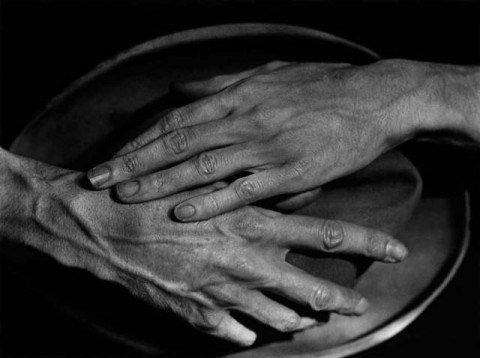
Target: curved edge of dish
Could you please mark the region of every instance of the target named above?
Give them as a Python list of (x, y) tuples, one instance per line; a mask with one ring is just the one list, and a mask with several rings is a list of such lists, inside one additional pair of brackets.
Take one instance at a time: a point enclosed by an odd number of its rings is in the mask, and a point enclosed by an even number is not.
[(329, 41), (333, 43), (338, 43), (357, 50), (370, 56), (374, 59), (380, 59), (380, 55), (372, 50), (364, 46), (326, 32), (306, 27), (284, 24), (260, 23), (233, 23), (231, 24), (217, 25), (197, 28), (178, 32), (152, 39), (132, 47), (100, 63), (85, 75), (74, 81), (64, 90), (54, 97), (49, 102), (25, 127), (16, 137), (8, 149), (14, 151), (23, 136), (53, 107), (92, 81), (99, 76), (128, 61), (143, 55), (157, 51), (180, 45), (193, 41), (223, 39), (244, 36), (275, 35), (287, 35)]
[(418, 304), (408, 311), (400, 315), (371, 332), (345, 344), (319, 352), (315, 354), (308, 354), (296, 355), (290, 358), (341, 358), (353, 355), (374, 347), (392, 338), (398, 334), (417, 319), (444, 290), (453, 278), (457, 272), (464, 259), (470, 244), (470, 223), (471, 219), (470, 200), (469, 194), (465, 191), (462, 198), (463, 210), (463, 233), (456, 257), (452, 262), (450, 268), (438, 285)]

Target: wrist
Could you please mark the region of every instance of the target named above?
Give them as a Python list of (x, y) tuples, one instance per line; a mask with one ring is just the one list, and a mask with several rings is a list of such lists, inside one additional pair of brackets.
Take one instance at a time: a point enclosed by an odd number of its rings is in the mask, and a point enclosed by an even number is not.
[(19, 225), (15, 224), (23, 221), (28, 215), (30, 203), (33, 199), (34, 195), (34, 190), (31, 182), (26, 175), (24, 167), (21, 158), (14, 155), (0, 148), (0, 237), (3, 239), (12, 239), (16, 237), (16, 229)]
[[(63, 264), (87, 270), (103, 278), (108, 278), (110, 272), (107, 268), (104, 249), (96, 240), (94, 226), (102, 226), (99, 222), (94, 223), (86, 213), (89, 209), (91, 198), (80, 186), (81, 174), (54, 167), (25, 158), (19, 157), (0, 149), (0, 164), (1, 168), (0, 179), (1, 202), (0, 207), (0, 238), (31, 247), (52, 257)], [(102, 219), (97, 216), (96, 220)]]
[(464, 141), (470, 139), (480, 142), (480, 71), (473, 67), (449, 65), (394, 59), (380, 61), (375, 64), (376, 72), (382, 79), (379, 97), (386, 98), (385, 113), (383, 117), (386, 122), (384, 127), (388, 129), (386, 135), (388, 141), (395, 145), (421, 134), (435, 135), (439, 132), (442, 136), (446, 133), (449, 138), (463, 136)]
[(425, 132), (434, 135), (438, 133), (448, 142), (455, 143), (460, 139), (460, 144), (469, 144), (469, 142), (480, 143), (480, 72), (479, 68), (468, 66), (462, 66), (426, 63), (421, 65), (424, 75), (424, 86), (423, 95), (424, 107), (426, 112), (423, 123), (418, 123), (417, 127), (420, 132)]

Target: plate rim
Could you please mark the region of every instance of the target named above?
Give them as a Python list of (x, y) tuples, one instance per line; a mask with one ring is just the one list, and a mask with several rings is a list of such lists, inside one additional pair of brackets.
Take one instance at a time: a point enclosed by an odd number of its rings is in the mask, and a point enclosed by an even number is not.
[[(15, 152), (15, 149), (29, 130), (41, 120), (48, 111), (103, 74), (128, 61), (147, 54), (192, 42), (240, 37), (265, 35), (280, 36), (284, 35), (315, 39), (341, 44), (359, 51), (371, 56), (373, 60), (381, 58), (379, 54), (361, 45), (329, 33), (307, 27), (285, 24), (259, 23), (233, 23), (231, 24), (215, 25), (191, 29), (162, 36), (143, 42), (117, 54), (102, 62), (69, 85), (62, 91), (51, 99), (45, 107), (27, 124), (11, 143), (9, 149)], [(470, 201), (468, 192), (464, 192), (462, 199), (462, 223), (463, 235), (457, 249), (458, 251), (453, 262), (443, 278), (424, 299), (416, 305), (399, 316), (394, 317), (386, 323), (359, 337), (344, 344), (318, 352), (292, 355), (291, 358), (339, 358), (358, 353), (373, 347), (393, 337), (402, 331), (424, 312), (427, 308), (440, 294), (447, 286), (458, 270), (466, 254), (470, 241)]]
[(124, 50), (99, 63), (85, 74), (72, 82), (62, 91), (53, 97), (27, 124), (14, 139), (8, 148), (14, 152), (22, 138), (32, 127), (38, 123), (49, 110), (103, 74), (128, 61), (144, 55), (195, 41), (199, 41), (234, 38), (238, 37), (266, 35), (278, 36), (287, 35), (321, 40), (344, 45), (372, 57), (372, 60), (378, 60), (382, 57), (376, 52), (364, 46), (338, 36), (322, 31), (303, 26), (257, 22), (250, 22), (246, 23), (234, 23), (209, 26), (190, 29), (169, 34), (151, 39)]

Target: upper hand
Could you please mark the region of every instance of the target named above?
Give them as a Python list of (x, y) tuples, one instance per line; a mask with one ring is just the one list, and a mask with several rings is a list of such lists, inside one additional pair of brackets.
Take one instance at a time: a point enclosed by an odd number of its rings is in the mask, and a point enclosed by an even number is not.
[(402, 79), (400, 65), (380, 62), (374, 65), (359, 67), (346, 64), (294, 64), (275, 62), (262, 67), (236, 74), (216, 77), (208, 81), (181, 85), (176, 88), (194, 98), (205, 97), (198, 101), (172, 111), (146, 132), (125, 146), (115, 158), (89, 171), (89, 178), (94, 187), (101, 189), (123, 182), (116, 187), (119, 200), (126, 202), (141, 202), (167, 196), (195, 186), (204, 185), (241, 172), (251, 173), (234, 181), (224, 189), (188, 200), (176, 208), (175, 215), (182, 221), (192, 221), (206, 219), (262, 199), (278, 195), (304, 192), (363, 167), (394, 145), (408, 138), (410, 131), (409, 118), (413, 116), (410, 103), (409, 91), (413, 85)]

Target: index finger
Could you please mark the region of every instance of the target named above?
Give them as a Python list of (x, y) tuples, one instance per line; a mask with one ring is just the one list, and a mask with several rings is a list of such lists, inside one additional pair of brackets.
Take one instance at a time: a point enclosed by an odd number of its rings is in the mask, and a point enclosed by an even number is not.
[[(166, 165), (175, 160), (187, 159), (186, 154), (193, 155), (203, 148), (196, 148), (197, 152), (186, 152), (187, 134), (192, 133), (199, 134), (198, 144), (208, 145), (205, 149), (209, 149), (208, 142), (214, 140), (220, 141), (227, 136), (217, 132), (220, 126), (209, 123), (228, 116), (233, 106), (228, 102), (226, 94), (218, 94), (170, 112), (159, 120), (154, 126), (122, 148), (112, 160), (94, 167), (87, 172), (87, 176), (93, 187), (102, 189), (113, 185), (121, 181), (143, 174), (142, 170), (137, 172), (137, 160), (142, 159), (141, 165), (147, 170), (155, 169), (157, 160), (162, 150), (161, 144), (166, 142), (166, 148), (171, 148), (174, 154), (183, 154), (183, 157), (176, 158), (163, 158)], [(198, 133), (198, 126), (204, 126), (205, 131)], [(167, 159), (171, 161), (166, 163)]]
[(201, 99), (182, 107), (174, 109), (166, 113), (161, 115), (157, 122), (143, 133), (122, 147), (114, 156), (120, 156), (138, 149), (142, 147), (163, 135), (180, 128), (191, 126), (222, 118), (226, 116), (232, 111), (233, 107), (232, 103), (226, 93), (221, 93)]
[(104, 189), (120, 182), (145, 175), (164, 168), (169, 165), (184, 161), (197, 154), (210, 149), (229, 145), (237, 143), (240, 139), (234, 128), (230, 123), (228, 119), (212, 121), (194, 126), (180, 128), (161, 136), (144, 146), (132, 152), (116, 157), (97, 166), (88, 172), (87, 175), (93, 187), (100, 189)]

